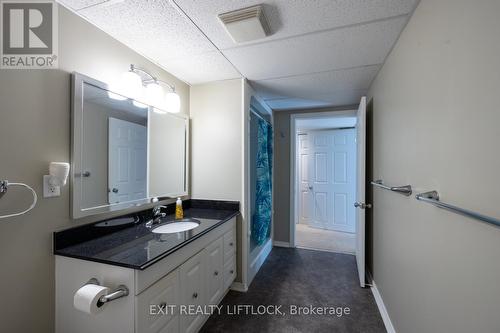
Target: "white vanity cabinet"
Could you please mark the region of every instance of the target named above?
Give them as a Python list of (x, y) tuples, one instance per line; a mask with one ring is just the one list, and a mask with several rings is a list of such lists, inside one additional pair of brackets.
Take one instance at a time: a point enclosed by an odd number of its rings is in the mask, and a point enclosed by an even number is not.
[[(199, 312), (192, 315), (186, 314), (190, 309), (195, 312), (200, 309), (209, 310), (208, 305), (216, 305), (221, 301), (236, 277), (236, 216), (144, 270), (136, 270), (56, 255), (56, 333), (158, 333), (197, 332), (208, 318), (208, 315)], [(104, 304), (102, 311), (92, 316), (76, 310), (73, 306), (73, 294), (91, 278), (96, 278), (104, 285), (114, 288), (120, 284), (126, 285), (131, 293), (127, 296)]]
[[(136, 332), (149, 333), (179, 332), (180, 318), (178, 308), (173, 311), (167, 311), (167, 305), (180, 303), (180, 292), (179, 288), (180, 282), (179, 275), (179, 271), (175, 270), (147, 289), (135, 298), (136, 324)], [(151, 306), (157, 313), (159, 308), (165, 309), (164, 313), (159, 313), (155, 315), (150, 314)]]
[(207, 281), (207, 304), (211, 304), (215, 305), (218, 304), (225, 291), (224, 276), (223, 236), (206, 248), (207, 264), (206, 283)]
[[(179, 268), (181, 278), (180, 289), (181, 291), (180, 306), (184, 305), (188, 309), (184, 308), (189, 314), (181, 313), (180, 330), (182, 332), (195, 332), (200, 328), (204, 321), (204, 315), (197, 312), (197, 307), (205, 305), (207, 297), (206, 278), (208, 265), (206, 251), (205, 249), (191, 258)], [(195, 314), (190, 314), (192, 310)]]

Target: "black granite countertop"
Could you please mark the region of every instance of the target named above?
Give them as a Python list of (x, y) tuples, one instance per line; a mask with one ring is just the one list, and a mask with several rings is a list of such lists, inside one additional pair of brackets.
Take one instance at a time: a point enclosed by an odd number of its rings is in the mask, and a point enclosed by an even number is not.
[[(113, 265), (143, 270), (189, 243), (231, 219), (239, 214), (239, 203), (203, 200), (189, 200), (184, 203), (184, 217), (191, 217), (200, 221), (200, 225), (194, 229), (183, 232), (167, 234), (161, 234), (153, 233), (151, 228), (146, 227), (146, 222), (152, 218), (150, 210), (141, 212), (64, 230), (54, 233), (54, 254)], [(173, 208), (170, 204), (166, 210), (168, 215), (162, 219), (162, 224), (175, 219), (171, 213)]]

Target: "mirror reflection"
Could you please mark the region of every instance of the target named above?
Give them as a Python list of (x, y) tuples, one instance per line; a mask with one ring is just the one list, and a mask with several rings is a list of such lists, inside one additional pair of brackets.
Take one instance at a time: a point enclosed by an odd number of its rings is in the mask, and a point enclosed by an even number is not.
[(81, 136), (75, 138), (75, 151), (81, 151), (81, 166), (75, 165), (75, 191), (80, 187), (81, 195), (74, 198), (80, 198), (80, 202), (76, 202), (82, 211), (122, 204), (144, 201), (156, 197), (173, 197), (187, 194), (186, 164), (187, 132), (188, 119), (183, 115), (166, 113), (141, 103), (128, 99), (92, 84), (83, 81), (81, 117), (74, 117), (82, 123), (75, 122), (74, 126), (80, 126)]

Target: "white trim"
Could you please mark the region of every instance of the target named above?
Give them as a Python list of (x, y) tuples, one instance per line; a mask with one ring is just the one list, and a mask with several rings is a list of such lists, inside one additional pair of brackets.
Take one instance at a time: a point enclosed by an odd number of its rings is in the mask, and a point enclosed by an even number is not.
[(342, 254), (351, 255), (355, 256), (355, 253), (349, 252), (337, 251), (325, 249), (321, 249), (309, 247), (303, 246), (296, 246), (297, 249), (311, 250), (316, 251), (325, 252)]
[(381, 295), (377, 287), (375, 282), (369, 273), (368, 271), (367, 274), (369, 277), (369, 281), (371, 281), (371, 286), (370, 288), (371, 290), (382, 318), (385, 326), (388, 333), (396, 333), (396, 331), (389, 316), (387, 309), (384, 303)]
[(247, 285), (240, 282), (233, 282), (231, 286), (230, 285), (230, 290), (241, 292), (246, 292), (248, 291), (248, 287)]
[(295, 247), (295, 225), (297, 222), (297, 200), (298, 200), (296, 191), (297, 175), (297, 166), (296, 141), (296, 124), (295, 120), (298, 118), (328, 118), (335, 117), (356, 116), (357, 110), (350, 109), (348, 110), (329, 111), (321, 112), (311, 112), (291, 114), (290, 117), (290, 180), (290, 210), (289, 247)]
[[(249, 169), (250, 153), (250, 142), (249, 138), (250, 124), (249, 117), (251, 97), (253, 92), (246, 79), (241, 79), (241, 96), (242, 118), (241, 122), (242, 130), (242, 175), (243, 175), (241, 184), (242, 188), (242, 198), (240, 208), (242, 222), (241, 227), (241, 284), (246, 286), (249, 282), (248, 276), (249, 264), (248, 266), (249, 252), (250, 222), (250, 188), (249, 183), (250, 173)], [(247, 89), (250, 88), (250, 90), (247, 95)], [(248, 95), (248, 100), (245, 99)]]
[[(272, 241), (270, 238), (261, 248), (259, 253), (251, 263), (249, 268), (248, 275), (248, 284), (250, 285), (256, 275), (267, 258), (272, 249)], [(251, 257), (251, 252), (250, 255)]]
[(288, 248), (290, 247), (290, 243), (288, 242), (277, 241), (273, 241), (273, 246), (280, 247), (284, 247)]

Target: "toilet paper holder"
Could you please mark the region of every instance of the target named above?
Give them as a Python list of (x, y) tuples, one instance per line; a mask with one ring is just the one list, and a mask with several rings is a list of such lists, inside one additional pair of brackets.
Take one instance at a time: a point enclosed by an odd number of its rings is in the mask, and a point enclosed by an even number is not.
[[(129, 295), (129, 289), (124, 285), (119, 285), (119, 286), (108, 294), (101, 297), (98, 302), (97, 306), (100, 307), (106, 303), (110, 302), (112, 301), (126, 296)], [(99, 280), (95, 278), (91, 278), (86, 284), (91, 284), (100, 285)]]

